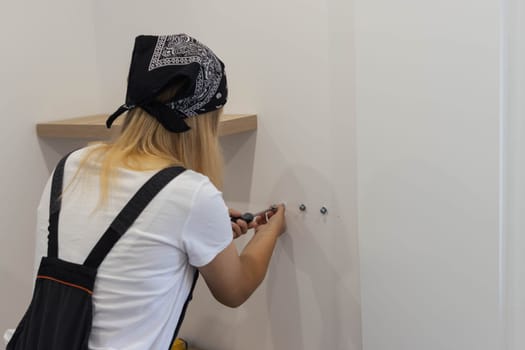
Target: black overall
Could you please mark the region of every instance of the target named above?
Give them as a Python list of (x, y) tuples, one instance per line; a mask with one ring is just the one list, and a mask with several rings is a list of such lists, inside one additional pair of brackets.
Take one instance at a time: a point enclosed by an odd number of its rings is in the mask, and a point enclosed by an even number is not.
[[(82, 265), (65, 261), (58, 258), (58, 228), (64, 168), (67, 155), (58, 164), (53, 177), (50, 200), (48, 248), (48, 256), (42, 258), (36, 279), (35, 288), (30, 305), (5, 350), (87, 350), (92, 321), (92, 296), (98, 268), (111, 249), (132, 224), (152, 199), (174, 178), (186, 169), (179, 167), (166, 168), (153, 175), (137, 192), (117, 216), (92, 250)], [(192, 292), (198, 275), (196, 271), (193, 284), (174, 332), (173, 343), (180, 327), (187, 305), (191, 299)]]

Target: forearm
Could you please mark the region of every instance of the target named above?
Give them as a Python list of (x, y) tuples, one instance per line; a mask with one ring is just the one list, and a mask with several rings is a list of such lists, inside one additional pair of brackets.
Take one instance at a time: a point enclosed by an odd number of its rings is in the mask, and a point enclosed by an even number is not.
[(270, 227), (266, 227), (259, 230), (248, 243), (241, 253), (240, 258), (244, 284), (244, 294), (247, 299), (262, 282), (266, 274), (279, 233), (274, 230)]
[(236, 307), (244, 303), (260, 284), (264, 280), (275, 245), (279, 235), (284, 232), (286, 227), (284, 219), (284, 206), (279, 205), (276, 213), (270, 217), (270, 220), (253, 228), (257, 231), (239, 255), (236, 246), (232, 243), (221, 252), (208, 264), (199, 268), (210, 290), (218, 301), (230, 307)]

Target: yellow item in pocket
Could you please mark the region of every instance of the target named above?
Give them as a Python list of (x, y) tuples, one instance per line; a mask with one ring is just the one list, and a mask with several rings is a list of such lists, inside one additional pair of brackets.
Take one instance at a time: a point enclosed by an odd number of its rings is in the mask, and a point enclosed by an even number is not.
[(177, 338), (173, 344), (171, 348), (171, 350), (187, 350), (187, 342), (180, 338)]

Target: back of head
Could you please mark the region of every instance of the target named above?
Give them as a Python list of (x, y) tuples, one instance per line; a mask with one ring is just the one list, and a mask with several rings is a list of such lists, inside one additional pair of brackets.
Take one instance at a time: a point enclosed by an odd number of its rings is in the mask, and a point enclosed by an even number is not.
[(81, 163), (81, 168), (89, 160), (95, 160), (101, 164), (100, 180), (102, 189), (102, 202), (106, 199), (115, 168), (120, 166), (137, 170), (149, 170), (174, 165), (180, 165), (208, 176), (215, 185), (220, 188), (222, 184), (222, 159), (218, 141), (218, 132), (219, 118), (227, 98), (227, 86), (223, 63), (209, 48), (185, 34), (167, 36), (140, 36), (136, 38), (131, 63), (125, 104), (108, 118), (107, 124), (110, 128), (114, 120), (122, 114), (127, 112), (120, 135), (113, 142), (103, 143), (89, 152)]

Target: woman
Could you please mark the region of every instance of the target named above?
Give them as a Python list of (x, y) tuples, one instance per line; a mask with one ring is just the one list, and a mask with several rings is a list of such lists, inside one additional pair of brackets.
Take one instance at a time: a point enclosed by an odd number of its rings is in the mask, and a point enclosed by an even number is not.
[[(108, 128), (120, 114), (127, 111), (121, 134), (114, 142), (90, 146), (70, 154), (64, 168), (64, 186), (58, 233), (58, 254), (60, 259), (79, 264), (85, 260), (108, 226), (139, 188), (161, 169), (178, 165), (188, 169), (174, 178), (157, 194), (106, 255), (98, 268), (92, 297), (93, 311), (92, 329), (89, 338), (89, 349), (168, 349), (178, 328), (194, 285), (195, 271), (199, 271), (215, 298), (224, 305), (236, 307), (242, 304), (263, 280), (277, 239), (285, 229), (284, 206), (280, 206), (266, 218), (259, 218), (250, 224), (240, 220), (233, 224), (221, 194), (221, 158), (218, 143), (218, 128), (219, 116), (228, 96), (223, 64), (210, 49), (185, 34), (169, 36), (140, 36), (136, 38), (129, 75), (126, 103), (107, 120)], [(48, 223), (51, 180), (45, 188), (38, 211), (37, 261), (46, 254), (48, 247)], [(254, 228), (256, 233), (239, 255), (232, 241), (233, 237), (245, 233), (248, 228)]]

